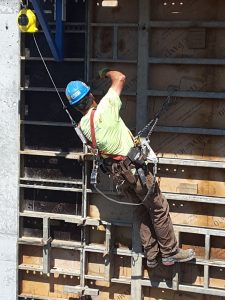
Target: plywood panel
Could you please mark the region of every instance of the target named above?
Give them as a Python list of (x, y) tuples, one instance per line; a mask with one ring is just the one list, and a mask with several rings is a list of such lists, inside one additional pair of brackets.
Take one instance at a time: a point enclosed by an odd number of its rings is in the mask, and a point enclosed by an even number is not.
[[(224, 100), (210, 99), (199, 99), (172, 97), (171, 99), (171, 103), (168, 108), (168, 110), (163, 112), (160, 117), (159, 121), (156, 125), (167, 126), (177, 126), (195, 128), (205, 128), (210, 129), (217, 128), (224, 129), (224, 125), (225, 105)], [(154, 115), (160, 110), (166, 98), (158, 97), (148, 97), (149, 115), (149, 120), (153, 119)], [(206, 135), (197, 136), (196, 135), (191, 138), (193, 139), (197, 139), (201, 137), (203, 145), (205, 140), (213, 140), (214, 147), (222, 147), (220, 140), (223, 140), (223, 137), (211, 137)], [(182, 135), (182, 139), (185, 139), (185, 135)], [(176, 143), (176, 139), (174, 142)]]
[[(118, 70), (123, 73), (126, 74), (126, 85), (125, 85), (123, 90), (124, 94), (129, 92), (130, 93), (136, 93), (137, 87), (137, 71), (136, 64), (120, 63), (112, 63), (110, 62), (106, 64), (108, 65), (107, 66), (109, 69)], [(99, 93), (103, 96), (108, 90), (110, 86), (110, 82), (107, 78), (102, 80), (97, 80), (93, 81), (92, 85), (94, 90), (98, 90)], [(92, 77), (95, 78), (98, 73), (98, 71), (106, 66), (105, 62), (104, 63), (97, 62), (93, 64), (92, 69)]]
[(220, 92), (224, 91), (223, 80), (225, 75), (225, 71), (223, 66), (201, 65), (196, 66), (192, 65), (151, 65), (149, 69), (149, 89), (162, 90), (167, 90), (171, 86), (176, 86), (178, 90), (185, 91), (209, 91)]
[[(118, 59), (131, 60), (137, 59), (137, 29), (135, 28), (124, 27), (118, 29), (118, 38), (114, 42), (114, 33), (113, 26), (109, 27), (99, 27), (93, 28), (92, 41), (92, 47), (93, 45), (92, 54), (92, 58), (98, 58), (113, 59), (113, 56), (116, 55)], [(118, 48), (116, 52), (117, 53), (113, 53), (113, 47), (114, 43), (118, 43)]]
[[(223, 66), (148, 64), (149, 57), (140, 57), (137, 52), (142, 46), (143, 37), (138, 35), (149, 33), (147, 55), (168, 58), (184, 57), (189, 58), (225, 58), (225, 30), (199, 28), (181, 29), (149, 29), (147, 20), (144, 24), (138, 18), (145, 2), (121, 0), (117, 8), (103, 8), (100, 1), (85, 1), (92, 6), (93, 12), (90, 8), (90, 47), (84, 55), (84, 37), (82, 25), (78, 26), (80, 31), (79, 38), (70, 32), (71, 39), (66, 39), (67, 43), (79, 40), (74, 56), (70, 49), (69, 57), (82, 57), (87, 54), (83, 62), (65, 63), (61, 66), (54, 67), (54, 62), (49, 63), (50, 69), (56, 72), (56, 82), (64, 89), (66, 80), (71, 76), (75, 79), (84, 79), (84, 70), (87, 71), (91, 86), (96, 93), (98, 102), (110, 86), (110, 81), (97, 79), (98, 70), (103, 67), (120, 70), (126, 74), (126, 84), (122, 98), (123, 104), (121, 114), (128, 126), (134, 131), (137, 123), (136, 117), (136, 96), (140, 91), (138, 84), (142, 78), (137, 78), (137, 72), (140, 67), (138, 59), (142, 60), (141, 64), (149, 65), (148, 89), (167, 90), (169, 85), (176, 85), (179, 90), (200, 91), (224, 91), (224, 79), (225, 71)], [(98, 288), (101, 294), (92, 300), (131, 300), (130, 284), (119, 284), (64, 275), (59, 273), (80, 273), (80, 251), (56, 248), (52, 248), (49, 254), (52, 275), (46, 276), (36, 271), (20, 272), (20, 293), (51, 299), (76, 299), (77, 295), (64, 292), (64, 285), (78, 285), (84, 281), (89, 288)], [(170, 165), (160, 165), (158, 175), (159, 183), (162, 191), (189, 194), (225, 197), (225, 177), (223, 169), (216, 169)], [(221, 136), (163, 133), (154, 133), (152, 137), (152, 145), (159, 157), (198, 159), (203, 160), (225, 161), (225, 138)], [(158, 125), (205, 128), (224, 128), (224, 120), (225, 108), (223, 100), (186, 98), (177, 98), (160, 120)], [(166, 1), (151, 0), (150, 10), (151, 20), (171, 21), (184, 20), (200, 21), (224, 20), (225, 3), (221, 0), (196, 0)], [(220, 205), (202, 204), (169, 200), (173, 224), (225, 229), (225, 208)], [(35, 126), (25, 125), (25, 143), (28, 148), (70, 151), (81, 147), (72, 128), (50, 128), (50, 126)], [(143, 288), (143, 300), (167, 299), (174, 300), (215, 300), (219, 298), (157, 288), (157, 284), (163, 281), (170, 289), (174, 272), (173, 268), (166, 268), (160, 264), (155, 270), (149, 270), (146, 266), (146, 259), (143, 258), (142, 278), (156, 284), (155, 288)], [(96, 193), (88, 193), (88, 216), (99, 220), (133, 223), (133, 208), (112, 203)], [(49, 92), (43, 92), (43, 101), (38, 102), (41, 93), (34, 95), (30, 90), (24, 113), (29, 120), (58, 121), (64, 120), (58, 108), (54, 108), (52, 96), (48, 105), (49, 113), (42, 113), (40, 108), (48, 96)], [(67, 179), (74, 181), (76, 174), (81, 180), (81, 166), (61, 164), (59, 168), (55, 168), (57, 160), (42, 163), (44, 171), (27, 167), (28, 175), (33, 177)], [(85, 249), (85, 275), (104, 277), (108, 261), (103, 253), (89, 252)], [(181, 264), (179, 276), (183, 284), (203, 286), (203, 265)], [(115, 279), (131, 280), (131, 257), (113, 254), (110, 268)], [(192, 246), (198, 258), (205, 258), (205, 235), (180, 233), (180, 245), (184, 250)], [(43, 263), (43, 247), (20, 246), (20, 262), (28, 266), (41, 267)], [(38, 61), (26, 63), (26, 73), (30, 75), (30, 84), (37, 87), (53, 87)], [(112, 231), (112, 247), (132, 250), (132, 235), (131, 228), (116, 226)], [(77, 227), (68, 225), (70, 229), (66, 228), (59, 222), (50, 221), (50, 237), (66, 240), (80, 241), (80, 230), (78, 239), (73, 237), (71, 230), (75, 232)], [(105, 226), (90, 227), (88, 245), (99, 247), (101, 251), (105, 244)], [(214, 260), (225, 259), (224, 240), (218, 237), (211, 237), (210, 259)], [(224, 288), (225, 282), (224, 271), (217, 268), (210, 268), (210, 286)], [(161, 107), (164, 97), (149, 97), (148, 115), (150, 119)], [(78, 19), (72, 19), (72, 9), (68, 11), (69, 21), (85, 21), (83, 1), (76, 1), (76, 8), (82, 3), (82, 10), (75, 14)], [(115, 192), (111, 179), (101, 175), (100, 189)], [(121, 196), (112, 195), (114, 199), (130, 201)], [(82, 237), (88, 232), (87, 227), (81, 227)], [(34, 198), (31, 205), (41, 205)], [(62, 214), (64, 206), (60, 206), (57, 212)], [(93, 22), (102, 23), (98, 28)], [(57, 204), (53, 196), (52, 205)], [(149, 92), (142, 90), (143, 96)], [(39, 103), (32, 106), (33, 100)], [(53, 223), (58, 227), (53, 230)], [(72, 71), (76, 65), (76, 73)], [(148, 111), (143, 107), (143, 113)], [(76, 113), (75, 120), (79, 119)]]
[[(197, 258), (205, 259), (205, 236), (200, 234), (184, 233), (180, 233), (180, 241), (179, 243), (181, 248), (184, 249), (193, 248), (193, 249), (195, 252)], [(189, 263), (187, 266), (188, 269), (189, 265)]]
[(73, 286), (75, 285), (79, 285), (79, 282), (76, 277), (61, 275), (57, 277), (52, 274), (50, 276), (37, 274), (34, 275), (30, 273), (20, 272), (20, 294), (29, 295), (33, 297), (37, 296), (38, 297), (48, 297), (51, 299), (62, 299), (60, 298), (67, 299), (72, 298), (79, 299), (79, 295), (72, 293), (64, 293), (64, 285), (69, 285)]
[(202, 227), (217, 228), (221, 228), (221, 229), (225, 228), (225, 219), (224, 217), (225, 213), (225, 209), (224, 205), (217, 205), (200, 203), (186, 202), (180, 202), (169, 200), (170, 208), (170, 213), (172, 220), (173, 224), (187, 225), (192, 226)]
[(143, 271), (143, 279), (152, 280), (150, 281), (157, 282), (167, 282), (168, 286), (170, 286), (172, 281), (173, 275), (172, 269), (165, 266), (160, 263), (159, 264), (156, 269), (149, 269), (146, 264), (146, 260), (144, 258)]
[(124, 284), (111, 283), (110, 286), (107, 286), (106, 287), (105, 282), (100, 281), (96, 281), (95, 283), (91, 281), (91, 283), (89, 280), (89, 284), (92, 288), (96, 288), (99, 289), (99, 296), (93, 297), (93, 300), (131, 300), (130, 291), (130, 285)]
[(114, 277), (117, 278), (127, 278), (127, 279), (131, 278), (131, 257), (116, 255), (114, 255), (113, 259)]
[[(107, 221), (117, 220), (132, 223), (133, 221), (133, 208), (126, 206), (125, 207), (127, 208), (123, 209), (118, 209), (118, 204), (111, 202), (100, 195), (96, 194), (92, 194), (94, 195), (89, 195), (89, 203), (90, 203), (88, 215), (89, 216), (93, 218), (101, 219)], [(115, 195), (111, 195), (112, 199), (116, 199), (119, 201), (127, 201), (124, 197), (122, 198)], [(128, 201), (130, 202), (128, 198), (127, 203)]]
[(128, 23), (137, 23), (138, 21), (138, 0), (133, 0), (132, 2), (128, 0), (124, 0), (119, 2), (119, 6), (113, 8), (101, 7), (101, 2), (96, 0), (94, 0), (93, 3), (93, 9), (92, 22), (106, 22), (121, 23), (119, 22)]
[(61, 270), (64, 272), (79, 272), (80, 270), (80, 252), (75, 250), (62, 249), (52, 248), (51, 253), (51, 260), (50, 265), (51, 263), (51, 268), (59, 270)]
[(157, 299), (164, 300), (207, 300), (216, 300), (216, 296), (215, 298), (213, 297), (209, 299), (205, 298), (207, 296), (198, 294), (191, 293), (187, 293), (179, 291), (174, 291), (165, 289), (161, 289), (156, 287), (152, 288), (148, 287), (145, 287), (143, 288), (144, 300), (153, 300)]
[(204, 270), (203, 266), (198, 265), (182, 264), (181, 263), (180, 271), (179, 276), (180, 274), (180, 283), (183, 284), (191, 285), (196, 286), (194, 285), (203, 286), (204, 282)]
[[(217, 29), (193, 28), (187, 29), (171, 28), (159, 29), (155, 28), (150, 30), (150, 44), (149, 46), (150, 56), (157, 57), (175, 57), (198, 58), (224, 58), (225, 38), (225, 29)], [(195, 42), (195, 45), (192, 43)]]
[(210, 267), (210, 275), (209, 286), (211, 287), (224, 288), (225, 286), (225, 268)]
[(201, 168), (193, 167), (175, 166), (161, 165), (158, 174), (158, 180), (160, 187), (163, 192), (168, 192), (193, 194), (213, 196), (219, 196), (224, 197), (225, 193), (225, 178), (224, 171), (219, 169)]
[[(175, 1), (160, 1), (154, 0), (150, 2), (152, 3), (151, 10), (151, 19), (156, 20), (173, 20), (171, 21), (180, 20), (201, 21), (220, 20), (224, 20), (222, 11), (224, 11), (225, 7), (224, 1), (219, 0), (211, 1), (197, 0), (199, 1), (193, 0)], [(168, 5), (163, 4), (166, 2)]]
[(103, 253), (93, 253), (89, 252), (88, 254), (87, 252), (87, 273), (88, 275), (92, 275), (103, 276), (104, 274), (105, 264), (104, 260)]
[(31, 267), (41, 267), (43, 264), (43, 258), (42, 247), (33, 246), (25, 245), (20, 245), (20, 251), (19, 260), (19, 264), (23, 264), (27, 265)]
[(105, 239), (105, 233), (106, 229), (105, 226), (102, 225), (98, 227), (94, 226), (89, 227), (89, 243), (92, 244), (97, 244), (104, 245)]

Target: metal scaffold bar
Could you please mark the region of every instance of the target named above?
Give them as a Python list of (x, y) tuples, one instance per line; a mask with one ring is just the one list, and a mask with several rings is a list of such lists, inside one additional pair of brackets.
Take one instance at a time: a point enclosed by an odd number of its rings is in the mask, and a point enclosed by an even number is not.
[(41, 25), (51, 51), (56, 61), (61, 61), (63, 58), (63, 35), (64, 37), (63, 31), (62, 10), (62, 0), (56, 0), (56, 30), (55, 41), (50, 28), (46, 19), (43, 9), (39, 0), (32, 0), (32, 3), (36, 14)]

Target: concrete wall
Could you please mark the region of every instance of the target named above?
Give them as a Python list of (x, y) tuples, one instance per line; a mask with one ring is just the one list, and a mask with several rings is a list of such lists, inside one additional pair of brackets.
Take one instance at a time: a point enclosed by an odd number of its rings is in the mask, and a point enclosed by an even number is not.
[(9, 300), (16, 299), (17, 289), (17, 249), (16, 245), (18, 226), (18, 202), (19, 161), (19, 119), (20, 79), (20, 43), (18, 27), (17, 28), (16, 19), (19, 9), (19, 0), (1, 0), (0, 3), (0, 90), (0, 284), (1, 298)]

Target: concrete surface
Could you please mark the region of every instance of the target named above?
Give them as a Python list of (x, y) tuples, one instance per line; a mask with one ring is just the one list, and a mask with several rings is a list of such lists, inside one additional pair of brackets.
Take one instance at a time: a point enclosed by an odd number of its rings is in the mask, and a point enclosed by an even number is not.
[(19, 0), (1, 0), (0, 3), (0, 90), (0, 172), (0, 290), (2, 299), (13, 300), (17, 299), (17, 249), (16, 245), (18, 228), (18, 206), (19, 198), (18, 194), (19, 188), (18, 181), (19, 183), (19, 115), (18, 111), (20, 94), (20, 44), (19, 33), (16, 20), (19, 9)]

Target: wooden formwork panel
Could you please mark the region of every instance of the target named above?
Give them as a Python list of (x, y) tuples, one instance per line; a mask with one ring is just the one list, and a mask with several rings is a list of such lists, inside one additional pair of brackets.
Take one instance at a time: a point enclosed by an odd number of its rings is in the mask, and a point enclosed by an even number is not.
[(21, 271), (19, 275), (20, 275), (20, 279), (19, 294), (24, 297), (37, 297), (45, 299), (53, 299), (51, 300), (60, 299), (79, 299), (79, 295), (74, 293), (70, 293), (64, 292), (64, 287), (69, 284), (72, 285), (78, 285), (79, 283), (78, 279), (72, 276), (60, 275), (56, 274), (46, 275), (38, 273)]
[[(221, 228), (221, 229), (225, 228), (225, 222), (224, 218), (225, 210), (224, 205), (206, 204), (203, 203), (183, 202), (178, 203), (172, 200), (169, 200), (171, 216), (174, 224), (178, 224), (196, 226), (202, 227), (217, 228)], [(213, 245), (211, 249), (213, 252)], [(221, 249), (223, 248), (221, 245)]]
[(19, 264), (28, 265), (32, 267), (41, 268), (43, 264), (43, 258), (42, 249), (41, 247), (26, 245), (20, 245), (20, 249)]
[(184, 166), (180, 166), (176, 167), (167, 165), (163, 165), (160, 169), (158, 175), (158, 180), (162, 191), (166, 192), (177, 193), (192, 194), (213, 196), (217, 196), (224, 197), (225, 194), (224, 171), (219, 169), (205, 168), (190, 167)]
[[(120, 70), (128, 75), (126, 78), (126, 84), (124, 88), (124, 92), (129, 94), (130, 93), (136, 94), (137, 84), (137, 69), (135, 64), (119, 63), (110, 63), (106, 64), (110, 67), (108, 68)], [(107, 90), (108, 90), (110, 81), (108, 79), (104, 79), (101, 81), (102, 80), (97, 80), (93, 81), (92, 85), (94, 89), (96, 89), (101, 96), (103, 96)], [(105, 63), (97, 62), (92, 66), (93, 78), (95, 75), (93, 74), (98, 74), (99, 69), (103, 68), (105, 65)]]
[(77, 193), (57, 191), (46, 190), (28, 189), (24, 189), (23, 193), (23, 201), (21, 204), (21, 211), (34, 212), (38, 212), (58, 214), (75, 215), (81, 215), (82, 203), (82, 193)]
[(53, 248), (51, 252), (51, 261), (50, 263), (52, 268), (57, 270), (59, 272), (61, 271), (69, 273), (75, 272), (80, 270), (80, 252), (78, 251), (66, 249)]
[[(214, 129), (212, 128), (223, 129), (224, 127), (224, 117), (225, 111), (224, 104), (224, 100), (212, 99), (203, 99), (181, 98), (177, 97), (171, 99), (171, 103), (168, 109), (168, 113), (162, 114), (158, 123), (159, 126), (176, 126), (194, 128), (203, 128)], [(148, 111), (150, 120), (157, 112), (161, 107), (165, 99), (161, 97), (150, 97), (148, 100), (149, 106)], [(224, 139), (221, 137), (202, 135), (203, 144), (205, 139)], [(219, 144), (219, 140), (214, 141), (215, 148)], [(182, 135), (182, 139), (185, 139), (185, 135)]]
[[(162, 95), (175, 86), (179, 93), (184, 92), (184, 96), (172, 97), (172, 102), (160, 118), (157, 128), (151, 137), (151, 144), (160, 159), (175, 159), (170, 163), (159, 163), (158, 168), (158, 180), (161, 190), (170, 195), (169, 202), (172, 220), (181, 247), (185, 249), (192, 247), (196, 253), (196, 262), (181, 265), (179, 269), (160, 266), (154, 270), (148, 270), (142, 248), (137, 254), (135, 249), (138, 233), (134, 234), (136, 211), (131, 207), (118, 206), (97, 194), (89, 183), (91, 163), (66, 158), (67, 153), (81, 151), (82, 146), (56, 98), (51, 82), (42, 64), (37, 59), (38, 54), (32, 38), (26, 39), (23, 55), (30, 59), (24, 59), (22, 66), (26, 75), (22, 81), (22, 149), (28, 152), (22, 156), (21, 180), (22, 184), (20, 209), (21, 219), (19, 254), (19, 293), (25, 298), (77, 300), (81, 295), (66, 292), (65, 287), (79, 286), (99, 290), (99, 296), (93, 296), (92, 300), (136, 300), (134, 289), (141, 290), (143, 300), (164, 299), (177, 299), (216, 300), (222, 297), (189, 293), (189, 289), (200, 287), (205, 294), (214, 293), (224, 295), (225, 280), (224, 271), (225, 250), (224, 233), (225, 224), (224, 215), (225, 180), (223, 167), (225, 148), (224, 131), (224, 62), (214, 59), (224, 59), (225, 29), (219, 27), (218, 21), (224, 21), (225, 2), (221, 0), (211, 1), (196, 0), (170, 1), (136, 1), (121, 0), (116, 8), (103, 8), (100, 1), (67, 1), (67, 21), (80, 24), (66, 24), (65, 43), (66, 60), (60, 65), (49, 59), (48, 66), (62, 95), (69, 80), (88, 80), (98, 102), (110, 86), (109, 80), (99, 80), (96, 76), (102, 67), (120, 70), (126, 74), (126, 84), (122, 98), (121, 114), (129, 128), (136, 134), (138, 119), (136, 112), (141, 108), (143, 119), (151, 120), (161, 107), (165, 99)], [(101, 174), (99, 188), (113, 198), (122, 201), (133, 201), (117, 194), (111, 179)], [(45, 46), (44, 33), (38, 33), (37, 38), (40, 45)], [(43, 47), (43, 54), (47, 59), (52, 55), (47, 47)], [(196, 94), (199, 92), (214, 92), (212, 97)], [(80, 115), (71, 110), (72, 115), (78, 123)], [(179, 195), (189, 197), (187, 202), (179, 199)], [(221, 162), (221, 166), (213, 167), (212, 162)], [(186, 292), (176, 291), (181, 285)], [(202, 197), (200, 203), (193, 197)], [(202, 21), (206, 22), (204, 26), (198, 23)], [(212, 20), (214, 28), (209, 27)], [(43, 153), (49, 150), (49, 156)], [(220, 92), (220, 99), (215, 95)]]
[(93, 0), (95, 1), (92, 1), (92, 16), (91, 20), (92, 22), (113, 23), (137, 23), (138, 21), (138, 6), (139, 2), (138, 0), (134, 0), (131, 2), (128, 0), (123, 0), (118, 7), (114, 8), (105, 9), (104, 7), (100, 6), (100, 4), (97, 0)]
[[(184, 20), (197, 21), (202, 20), (200, 21), (219, 20), (224, 20), (223, 9), (224, 11), (225, 6), (224, 2), (220, 0), (212, 1), (197, 0), (176, 1), (162, 1), (152, 0), (150, 10), (151, 15), (150, 16), (151, 20), (164, 20), (169, 21)], [(166, 2), (168, 5), (163, 4)], [(176, 11), (177, 13), (173, 13)]]
[[(104, 59), (109, 59), (113, 57), (114, 33), (113, 27), (106, 27), (98, 27), (92, 29), (92, 59), (99, 58)], [(138, 41), (137, 28), (133, 27), (123, 27), (118, 29), (117, 35), (118, 35), (117, 41), (118, 47), (116, 53), (118, 59), (133, 60), (137, 59), (138, 51)]]
[(197, 28), (193, 27), (193, 28), (184, 29), (180, 28), (154, 28), (150, 30), (150, 56), (154, 57), (173, 58), (224, 58), (225, 38), (225, 29), (201, 28)]
[[(149, 88), (159, 90), (167, 90), (171, 86), (175, 86), (178, 90), (191, 91), (211, 91), (218, 92), (224, 90), (224, 81), (225, 71), (223, 66), (207, 66), (179, 65), (151, 65), (149, 68)], [(164, 75), (162, 78), (162, 73)]]

